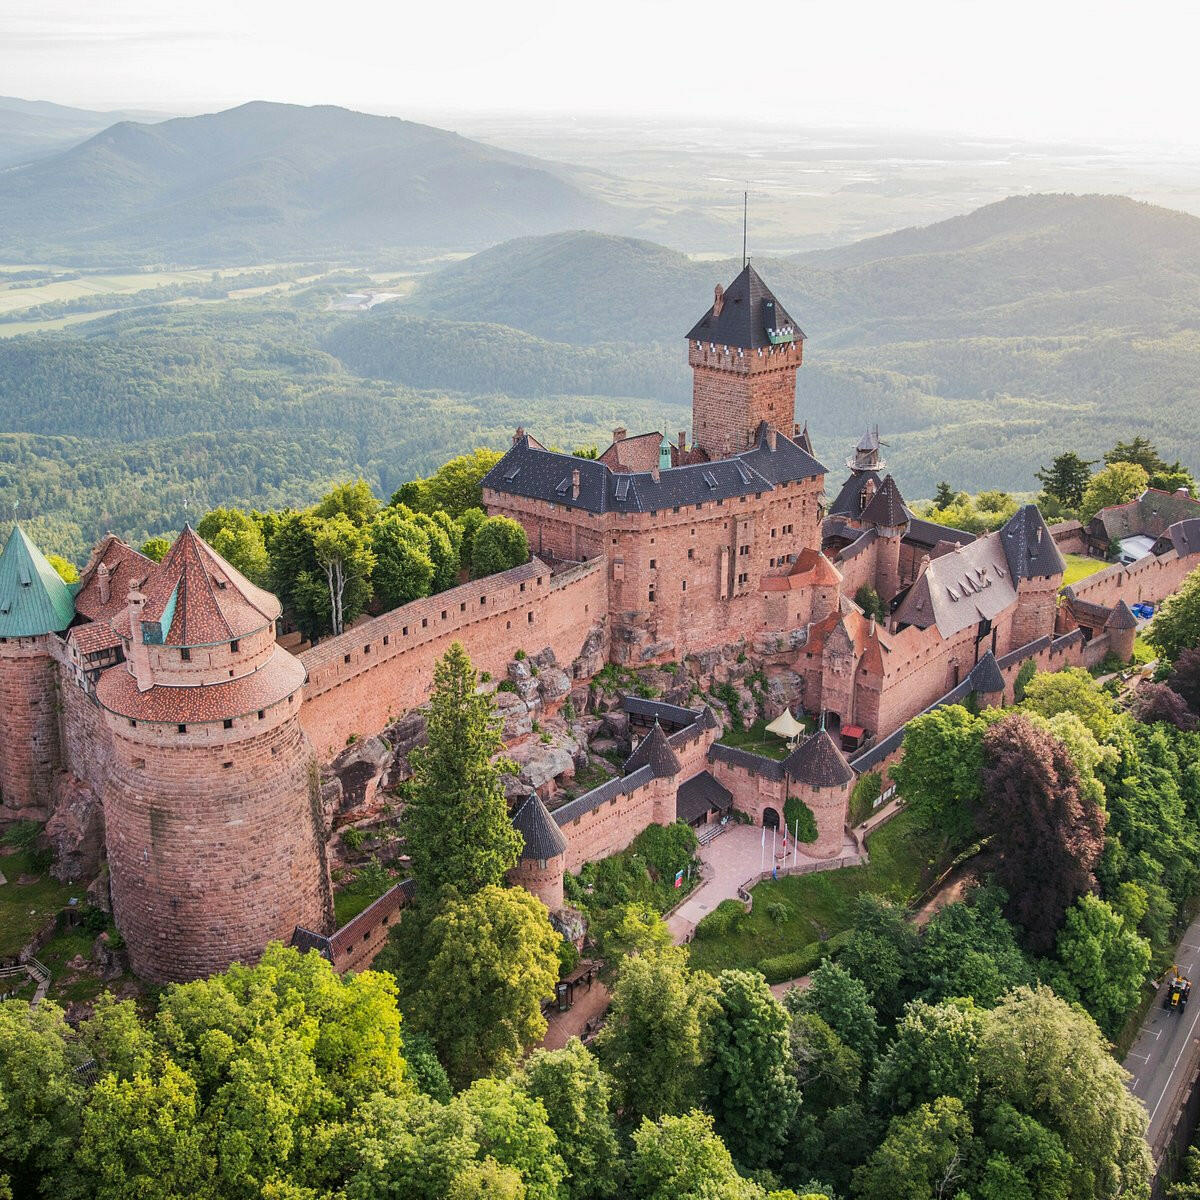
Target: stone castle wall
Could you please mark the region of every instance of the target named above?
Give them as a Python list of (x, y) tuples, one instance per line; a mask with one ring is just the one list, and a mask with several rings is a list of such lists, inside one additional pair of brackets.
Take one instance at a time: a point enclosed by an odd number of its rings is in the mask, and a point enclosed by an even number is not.
[[(309, 674), (300, 718), (320, 757), (328, 761), (344, 748), (351, 735), (373, 735), (405, 712), (426, 702), (432, 683), (434, 665), (454, 641), (461, 641), (477, 669), (498, 676), (519, 647), (531, 653), (549, 645), (561, 663), (570, 664), (579, 654), (592, 627), (605, 622), (606, 596), (603, 559), (596, 559), (553, 574), (548, 566), (535, 559), (531, 563), (424, 598), (362, 623), (338, 637), (327, 639), (299, 656)], [(607, 644), (601, 650), (601, 661), (607, 661)]]
[(1123, 600), (1130, 605), (1141, 602), (1158, 604), (1179, 589), (1186, 577), (1200, 565), (1200, 555), (1179, 556), (1173, 549), (1162, 555), (1150, 554), (1129, 565), (1115, 564), (1086, 578), (1071, 586), (1071, 592), (1079, 600), (1110, 607)]
[(802, 342), (782, 344), (763, 351), (743, 350), (704, 343), (689, 343), (688, 358), (693, 371), (693, 442), (718, 458), (747, 449), (761, 420), (789, 436), (794, 432), (796, 373), (802, 362)]
[(62, 768), (90, 787), (98, 798), (103, 795), (112, 757), (112, 740), (100, 705), (75, 682), (72, 671), (64, 667), (60, 670), (59, 689), (60, 731), (62, 751)]
[(193, 978), (224, 969), (232, 960), (254, 961), (272, 938), (288, 941), (297, 925), (320, 931), (332, 927), (332, 894), (326, 865), (316, 762), (291, 705), (285, 700), (267, 719), (263, 730), (217, 729), (173, 739), (167, 731), (152, 735), (151, 727), (121, 728), (119, 718), (113, 718), (114, 757), (104, 800), (114, 916), (127, 941), (132, 967), (140, 976), (159, 981)]
[(55, 774), (61, 769), (62, 751), (59, 733), (58, 665), (54, 657), (51, 636), (5, 639), (0, 646), (0, 711), (3, 715), (3, 732), (0, 738), (0, 811), (5, 819), (47, 819), (51, 810)]

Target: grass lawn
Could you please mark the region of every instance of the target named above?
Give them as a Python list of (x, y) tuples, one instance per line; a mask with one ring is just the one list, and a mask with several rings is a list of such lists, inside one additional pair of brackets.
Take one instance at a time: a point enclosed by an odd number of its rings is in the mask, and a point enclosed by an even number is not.
[[(747, 728), (739, 730), (731, 728), (725, 731), (720, 739), (721, 743), (776, 759), (782, 759), (788, 755), (789, 748), (786, 740), (766, 730), (766, 721), (760, 718)], [(796, 718), (804, 724), (806, 733), (811, 733), (816, 724), (811, 717), (801, 715)]]
[(0, 871), (8, 881), (0, 887), (0, 957), (17, 954), (30, 938), (63, 908), (71, 896), (85, 897), (82, 885), (60, 883), (44, 870), (34, 882), (23, 885), (17, 882), (21, 876), (35, 874), (28, 853), (18, 852), (0, 855)]
[[(917, 830), (911, 813), (903, 810), (869, 838), (869, 865), (806, 875), (789, 876), (757, 885), (753, 890), (754, 908), (727, 933), (716, 937), (697, 936), (691, 944), (691, 960), (693, 967), (713, 971), (736, 967), (753, 967), (766, 958), (797, 951), (813, 942), (824, 939), (852, 926), (855, 899), (862, 893), (880, 893), (901, 904), (914, 900), (934, 877), (941, 863), (931, 863), (931, 856), (942, 849)], [(782, 920), (772, 918), (770, 910), (782, 902), (791, 912)]]
[(359, 875), (334, 893), (335, 916), (337, 927), (341, 927), (360, 913), (397, 883), (399, 879), (386, 874), (378, 876), (374, 872)]
[(1105, 569), (1112, 564), (1091, 557), (1075, 554), (1065, 554), (1066, 566), (1062, 582), (1063, 586), (1071, 585), (1093, 574)]

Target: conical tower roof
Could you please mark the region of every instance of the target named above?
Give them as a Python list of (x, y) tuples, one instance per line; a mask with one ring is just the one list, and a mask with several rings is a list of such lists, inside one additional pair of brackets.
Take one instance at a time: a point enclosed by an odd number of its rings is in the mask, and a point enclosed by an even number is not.
[(720, 293), (720, 298), (688, 333), (688, 339), (744, 349), (761, 349), (777, 344), (803, 340), (805, 335), (781, 306), (769, 288), (751, 265), (747, 264), (731, 284)]
[(1127, 603), (1122, 598), (1113, 608), (1105, 624), (1105, 628), (1111, 630), (1122, 630), (1135, 629), (1137, 625), (1137, 619)]
[(876, 492), (862, 512), (862, 521), (875, 526), (897, 528), (905, 526), (908, 522), (908, 516), (903, 498), (892, 476), (888, 474), (884, 479)]
[(842, 786), (854, 779), (854, 772), (832, 737), (826, 730), (822, 729), (801, 743), (784, 761), (784, 769), (791, 778), (798, 782), (814, 787)]
[(628, 774), (644, 766), (650, 766), (655, 776), (660, 778), (678, 774), (683, 767), (660, 725), (656, 719), (653, 729), (640, 743), (624, 764), (624, 773)]
[(31, 637), (65, 630), (76, 616), (72, 592), (38, 548), (28, 537), (20, 525), (15, 525), (0, 556), (0, 637)]
[(566, 839), (536, 792), (532, 792), (518, 807), (512, 817), (512, 825), (522, 835), (523, 843), (520, 858), (524, 860), (546, 860), (564, 854), (567, 848)]

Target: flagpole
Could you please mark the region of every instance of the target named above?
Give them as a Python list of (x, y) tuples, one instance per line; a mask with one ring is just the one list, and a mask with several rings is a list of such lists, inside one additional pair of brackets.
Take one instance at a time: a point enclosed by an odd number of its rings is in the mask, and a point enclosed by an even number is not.
[(766, 828), (764, 823), (762, 828), (762, 832), (760, 840), (760, 875), (764, 873), (765, 841), (765, 834)]
[(776, 849), (777, 827), (774, 827), (772, 831), (773, 835), (772, 840), (772, 853), (773, 865), (775, 861)]
[(793, 835), (793, 866), (797, 867), (798, 843), (798, 816), (795, 821), (795, 827)]

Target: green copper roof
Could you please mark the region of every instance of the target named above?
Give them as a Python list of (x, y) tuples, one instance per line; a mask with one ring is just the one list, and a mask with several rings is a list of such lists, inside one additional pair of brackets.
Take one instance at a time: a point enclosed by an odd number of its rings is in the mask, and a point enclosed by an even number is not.
[(11, 533), (0, 557), (0, 637), (34, 636), (66, 630), (75, 616), (75, 606), (71, 591), (38, 548), (31, 541), (18, 524)]

